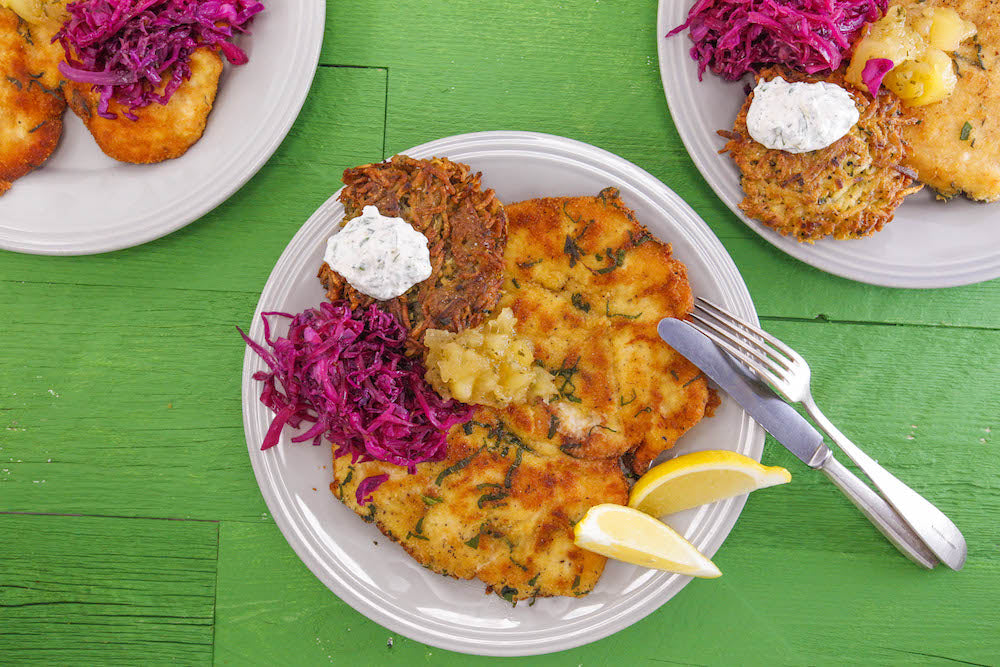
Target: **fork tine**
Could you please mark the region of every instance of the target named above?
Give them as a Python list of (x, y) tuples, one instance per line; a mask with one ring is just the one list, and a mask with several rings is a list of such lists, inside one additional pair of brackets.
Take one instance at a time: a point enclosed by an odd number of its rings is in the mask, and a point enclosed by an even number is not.
[[(781, 340), (769, 333), (736, 317), (717, 305), (703, 297), (697, 297), (695, 307), (700, 307), (721, 322), (725, 323), (735, 330), (737, 325), (744, 328), (746, 332), (740, 332), (745, 336), (749, 332), (763, 339), (781, 353), (791, 359), (794, 363), (801, 364), (805, 363), (801, 355)], [(759, 341), (753, 341), (759, 345)], [(773, 353), (775, 357), (780, 356)]]
[(710, 311), (696, 304), (691, 314), (692, 317), (697, 317), (707, 325), (723, 335), (727, 336), (736, 344), (756, 352), (761, 361), (768, 364), (777, 372), (791, 372), (794, 368), (794, 360), (790, 360), (764, 341), (755, 337), (749, 332), (740, 328), (737, 324), (724, 317), (715, 315)]
[(765, 380), (773, 385), (777, 388), (781, 386), (781, 380), (769, 370), (756, 363), (747, 353), (746, 348), (738, 347), (719, 335), (715, 329), (708, 328), (697, 322), (686, 320), (685, 322), (690, 326), (707, 337), (732, 356), (740, 361), (750, 368)]
[(746, 354), (753, 357), (759, 363), (755, 364), (746, 362), (750, 365), (765, 365), (775, 373), (784, 374), (789, 370), (765, 354), (761, 354), (762, 347), (756, 341), (748, 345), (745, 336), (739, 338), (726, 328), (721, 327), (713, 321), (704, 318), (699, 310), (690, 312), (690, 319), (701, 326), (699, 328), (704, 334), (706, 329), (712, 331), (732, 346), (739, 348)]

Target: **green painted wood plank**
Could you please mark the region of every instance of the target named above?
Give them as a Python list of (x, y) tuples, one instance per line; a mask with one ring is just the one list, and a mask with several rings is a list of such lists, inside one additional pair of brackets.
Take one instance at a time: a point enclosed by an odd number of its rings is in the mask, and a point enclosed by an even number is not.
[(211, 663), (218, 535), (216, 523), (87, 517), (11, 515), (0, 515), (0, 660), (5, 665), (38, 664), (89, 665), (181, 664), (194, 665)]
[(135, 248), (93, 256), (77, 257), (41, 257), (0, 251), (0, 281), (39, 280), (57, 283), (143, 287), (171, 286), (195, 290), (229, 290), (258, 294), (284, 246), (315, 209), (339, 188), (343, 168), (382, 158), (386, 74), (384, 70), (330, 67), (320, 67), (301, 115), (271, 160), (230, 199), (194, 223), (166, 237)]
[(184, 518), (258, 518), (265, 510), (250, 469), (241, 422), (240, 383), (243, 349), (235, 324), (245, 326), (255, 306), (257, 295), (160, 288), (125, 289), (100, 286), (12, 283), (0, 290), (0, 309), (8, 323), (0, 375), (0, 485), (0, 510)]
[[(769, 490), (752, 497), (734, 531), (715, 559), (725, 574), (720, 580), (693, 582), (664, 607), (624, 631), (588, 646), (547, 656), (503, 660), (504, 664), (545, 665), (606, 665), (627, 657), (630, 664), (728, 665), (825, 664), (942, 664), (936, 656), (989, 665), (1000, 655), (1000, 638), (993, 632), (1000, 618), (993, 601), (1000, 590), (997, 559), (974, 558), (962, 573), (921, 571), (893, 551), (828, 484), (829, 493), (801, 492), (791, 488)], [(265, 524), (223, 523), (220, 532), (219, 591), (216, 609), (216, 665), (273, 664), (292, 654), (304, 664), (500, 664), (500, 660), (470, 657), (427, 646), (398, 635), (361, 616), (324, 587), (298, 559), (276, 528)], [(788, 522), (788, 510), (804, 511), (815, 520)], [(814, 539), (802, 544), (803, 534)]]
[(1000, 312), (996, 298), (1000, 291), (1000, 281), (938, 290), (904, 290), (872, 286), (833, 276), (793, 258), (755, 236), (750, 239), (724, 239), (723, 243), (741, 271), (761, 317), (783, 317), (940, 326), (961, 326), (1000, 329)]

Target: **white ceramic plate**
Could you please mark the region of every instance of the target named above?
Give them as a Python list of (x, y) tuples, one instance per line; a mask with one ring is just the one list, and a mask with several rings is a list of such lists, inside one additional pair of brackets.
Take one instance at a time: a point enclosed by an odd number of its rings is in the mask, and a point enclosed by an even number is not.
[(898, 209), (894, 220), (872, 237), (849, 241), (821, 240), (812, 245), (798, 243), (743, 215), (737, 205), (743, 198), (738, 171), (728, 156), (717, 154), (725, 142), (715, 131), (731, 128), (744, 99), (744, 82), (727, 82), (707, 70), (701, 83), (697, 77), (697, 63), (688, 56), (691, 43), (686, 31), (668, 39), (664, 37), (672, 28), (683, 23), (692, 4), (691, 0), (660, 0), (657, 24), (658, 49), (661, 78), (673, 120), (690, 155), (706, 181), (734, 213), (763, 238), (790, 255), (820, 269), (853, 280), (890, 287), (933, 288), (975, 283), (1000, 277), (1000, 204), (977, 204), (959, 197), (949, 202), (937, 202), (928, 189), (908, 198)]
[[(265, 365), (249, 350), (245, 357), (242, 394), (244, 421), (250, 457), (263, 495), (278, 526), (304, 563), (338, 596), (366, 616), (388, 628), (420, 642), (455, 651), (489, 655), (530, 655), (572, 648), (614, 633), (654, 611), (688, 583), (689, 578), (610, 561), (595, 591), (582, 599), (552, 598), (513, 607), (495, 595), (486, 596), (480, 581), (459, 581), (431, 573), (335, 499), (329, 491), (331, 448), (291, 443), (286, 433), (279, 445), (264, 452), (258, 450), (273, 414), (258, 402), (259, 384), (251, 379)], [(589, 195), (613, 184), (654, 234), (672, 243), (676, 256), (687, 264), (694, 292), (720, 301), (732, 311), (756, 321), (756, 314), (742, 278), (720, 242), (686, 204), (661, 182), (627, 161), (589, 145), (549, 135), (513, 132), (482, 132), (438, 140), (403, 152), (414, 157), (446, 156), (483, 172), (483, 186), (494, 188), (502, 201), (512, 202), (539, 196)], [(263, 291), (250, 331), (251, 337), (262, 342), (261, 311), (277, 310), (295, 313), (322, 302), (324, 294), (315, 276), (327, 239), (344, 214), (335, 194), (306, 222), (282, 254)], [(736, 405), (724, 398), (717, 415), (693, 428), (672, 451), (681, 452), (727, 447), (760, 460), (764, 432)], [(708, 555), (714, 554), (733, 526), (746, 498), (734, 498), (677, 515), (670, 522)]]
[(69, 255), (93, 254), (129, 247), (156, 239), (189, 224), (227, 199), (261, 167), (283, 140), (300, 110), (316, 70), (325, 22), (325, 3), (320, 0), (265, 0), (265, 11), (255, 17), (251, 35), (243, 37), (240, 44), (251, 58), (248, 64), (236, 68), (226, 63), (215, 103), (202, 138), (183, 157), (153, 165), (131, 165), (115, 161), (102, 153), (81, 121), (67, 109), (63, 135), (55, 152), (42, 167), (15, 182), (9, 192), (0, 198), (0, 248), (34, 254)]

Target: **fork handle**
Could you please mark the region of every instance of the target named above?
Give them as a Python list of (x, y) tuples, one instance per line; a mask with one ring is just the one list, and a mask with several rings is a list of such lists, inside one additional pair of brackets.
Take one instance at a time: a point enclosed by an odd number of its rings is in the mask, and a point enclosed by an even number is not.
[(818, 467), (897, 549), (915, 563), (927, 569), (932, 569), (939, 562), (917, 534), (903, 521), (895, 510), (863, 481), (838, 461), (831, 455)]
[(803, 406), (816, 423), (862, 471), (908, 526), (916, 533), (931, 552), (943, 563), (955, 571), (961, 569), (965, 563), (967, 552), (966, 542), (962, 534), (952, 521), (931, 503), (886, 470), (839, 431), (825, 416), (810, 398), (803, 402)]

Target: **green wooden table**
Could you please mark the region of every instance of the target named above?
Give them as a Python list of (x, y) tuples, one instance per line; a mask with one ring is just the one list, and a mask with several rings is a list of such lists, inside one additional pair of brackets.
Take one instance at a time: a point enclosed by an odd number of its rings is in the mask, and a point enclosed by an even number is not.
[(969, 541), (969, 559), (963, 571), (922, 571), (905, 561), (831, 485), (769, 439), (763, 460), (792, 470), (793, 484), (751, 496), (737, 525), (715, 559), (725, 577), (692, 583), (661, 609), (618, 635), (564, 653), (509, 661), (520, 664), (1000, 664), (1000, 466), (995, 435), (1000, 405), (995, 387), (1000, 361), (1000, 281), (947, 290), (907, 291), (870, 287), (825, 274), (777, 252), (736, 219), (707, 187), (684, 150), (667, 110), (656, 67), (655, 1), (566, 0), (556, 3), (405, 0), (329, 1), (322, 59), (303, 112), (279, 150), (246, 186), (210, 214), (170, 236), (137, 248), (91, 257), (59, 258), (0, 253), (0, 636), (0, 664), (479, 664), (491, 661), (449, 653), (396, 635), (366, 619), (333, 595), (303, 566), (272, 522), (251, 472), (242, 428), (239, 386), (243, 349), (233, 325), (248, 325), (262, 286), (283, 247), (312, 211), (338, 188), (341, 171), (435, 138), (477, 130), (514, 129), (554, 133), (597, 145), (631, 160), (662, 180), (690, 203), (721, 239), (743, 273), (766, 327), (800, 350), (815, 366), (814, 390), (828, 415), (862, 446), (952, 516)]

